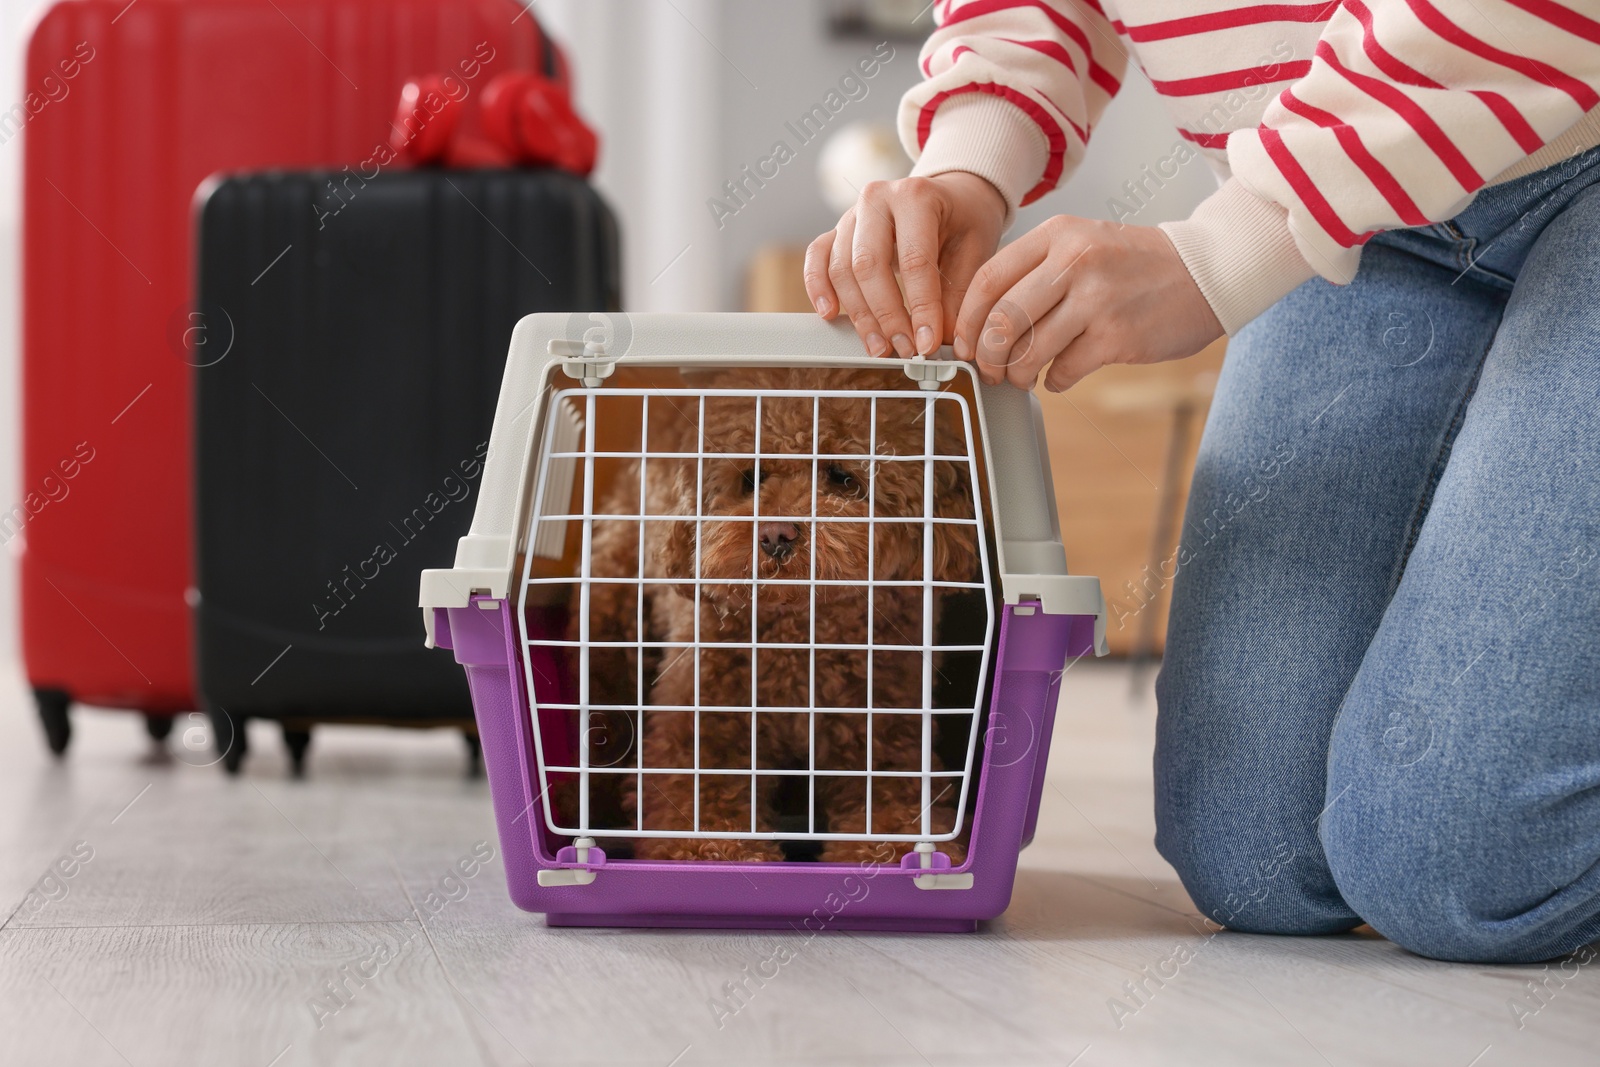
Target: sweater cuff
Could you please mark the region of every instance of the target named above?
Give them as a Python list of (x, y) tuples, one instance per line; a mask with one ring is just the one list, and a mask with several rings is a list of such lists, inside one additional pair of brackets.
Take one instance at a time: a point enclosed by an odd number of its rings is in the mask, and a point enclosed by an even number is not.
[(1291, 230), (1287, 208), (1251, 193), (1238, 178), (1230, 178), (1185, 220), (1160, 224), (1229, 336), (1317, 273), (1299, 250)]
[(988, 93), (968, 93), (951, 97), (939, 106), (919, 156), (914, 141), (905, 147), (917, 160), (911, 172), (914, 176), (928, 177), (953, 171), (965, 171), (986, 179), (999, 191), (1006, 204), (1005, 229), (1011, 226), (1022, 198), (1040, 182), (1049, 156), (1048, 144), (1037, 123), (1014, 104)]

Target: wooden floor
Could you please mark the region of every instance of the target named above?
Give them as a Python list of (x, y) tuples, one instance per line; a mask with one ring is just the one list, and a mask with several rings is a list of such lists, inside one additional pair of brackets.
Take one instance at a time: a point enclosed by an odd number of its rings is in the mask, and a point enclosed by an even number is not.
[[(1149, 764), (1153, 717), (1148, 678), (1135, 699), (1126, 667), (1096, 663), (1069, 672), (1037, 841), (1025, 854), (1010, 912), (977, 935), (888, 936), (554, 930), (508, 903), (498, 858), (467, 879), (451, 878), (458, 862), (497, 848), (485, 785), (463, 779), (459, 737), (329, 728), (318, 733), (307, 781), (287, 781), (280, 743), (262, 726), (244, 776), (231, 782), (199, 755), (153, 762), (137, 717), (80, 711), (70, 758), (50, 760), (14, 669), (0, 669), (0, 958), (0, 1065), (38, 1065), (561, 1064), (1079, 1064), (1434, 1064), (1446, 1067), (1596, 1063), (1600, 1041), (1600, 979), (1587, 970), (1534, 1001), (1525, 985), (1540, 969), (1444, 965), (1412, 957), (1371, 934), (1302, 941), (1205, 932), (1174, 875), (1152, 849)], [(782, 945), (790, 959), (733, 1014), (713, 1003)], [(1143, 975), (1178, 972), (1159, 986)]]

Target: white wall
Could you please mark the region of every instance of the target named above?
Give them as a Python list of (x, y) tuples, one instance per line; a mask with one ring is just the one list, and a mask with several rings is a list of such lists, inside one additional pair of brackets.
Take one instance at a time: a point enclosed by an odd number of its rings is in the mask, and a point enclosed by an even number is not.
[[(820, 139), (808, 145), (719, 230), (705, 204), (740, 168), (768, 154), (775, 139), (794, 141), (783, 126), (822, 98), (842, 74), (873, 49), (874, 39), (831, 39), (824, 30), (824, 4), (776, 0), (539, 0), (534, 9), (568, 49), (578, 74), (578, 107), (605, 132), (598, 182), (623, 217), (628, 263), (626, 301), (632, 310), (735, 310), (741, 302), (743, 268), (755, 247), (770, 241), (805, 242), (836, 221), (816, 192), (815, 171)], [(1178, 139), (1147, 80), (1136, 71), (1097, 128), (1086, 162), (1069, 184), (1021, 213), (1013, 237), (1053, 214), (1067, 213), (1108, 218), (1107, 200), (1143, 167), (1170, 155)], [(850, 103), (839, 117), (893, 123), (900, 94), (918, 79), (916, 42), (896, 42), (894, 57), (870, 83), (866, 99)], [(1215, 185), (1208, 169), (1196, 158), (1138, 215), (1141, 223), (1184, 217)], [(663, 274), (659, 274), (686, 245), (690, 250)]]
[[(579, 107), (600, 127), (604, 141), (598, 182), (621, 216), (627, 267), (625, 299), (633, 310), (714, 310), (740, 307), (744, 266), (755, 247), (770, 241), (805, 242), (835, 221), (816, 192), (815, 169), (820, 140), (811, 143), (720, 229), (705, 204), (746, 164), (752, 164), (785, 135), (783, 124), (819, 101), (847, 69), (873, 50), (874, 40), (830, 40), (823, 26), (823, 5), (780, 0), (537, 0), (533, 9), (567, 46), (577, 74)], [(1136, 71), (1096, 132), (1087, 161), (1068, 186), (1023, 212), (1013, 236), (1056, 212), (1108, 218), (1107, 200), (1142, 167), (1170, 154), (1176, 138), (1147, 82)], [(18, 495), (17, 341), (19, 182), (22, 138), (0, 146), (0, 507)], [(895, 56), (840, 117), (893, 122), (898, 95), (917, 78), (915, 43), (894, 42)], [(0, 108), (22, 94), (24, 34), (48, 0), (0, 0)], [(1140, 223), (1182, 217), (1214, 186), (1199, 161), (1189, 164), (1139, 217)], [(9, 558), (0, 567), (0, 651), (15, 647), (15, 573)]]

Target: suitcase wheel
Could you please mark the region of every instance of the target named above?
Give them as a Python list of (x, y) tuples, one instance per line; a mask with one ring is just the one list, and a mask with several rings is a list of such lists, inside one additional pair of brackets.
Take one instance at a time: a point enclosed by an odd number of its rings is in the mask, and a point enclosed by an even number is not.
[(481, 777), (483, 772), (482, 759), (482, 749), (479, 736), (474, 732), (464, 731), (463, 737), (468, 751), (468, 777), (474, 779)]
[(215, 745), (221, 751), (221, 763), (226, 773), (231, 776), (238, 774), (248, 750), (246, 719), (219, 708), (212, 708), (207, 710), (211, 721)]
[(305, 773), (305, 756), (311, 742), (311, 732), (309, 728), (298, 728), (285, 724), (282, 730), (284, 742), (290, 756), (292, 776), (296, 778), (303, 778)]
[(148, 736), (157, 743), (164, 743), (171, 733), (174, 725), (174, 716), (146, 714), (145, 719), (145, 725)]
[(72, 732), (68, 710), (71, 703), (70, 695), (63, 691), (50, 689), (35, 689), (34, 694), (41, 720), (51, 752), (58, 757), (63, 755), (69, 744)]

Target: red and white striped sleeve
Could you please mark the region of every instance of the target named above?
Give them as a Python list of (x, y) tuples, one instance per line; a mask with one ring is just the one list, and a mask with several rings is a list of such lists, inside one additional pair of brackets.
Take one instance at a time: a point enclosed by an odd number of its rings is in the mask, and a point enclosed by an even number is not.
[(1007, 202), (1007, 226), (1018, 208), (1053, 190), (1081, 159), (1091, 128), (1119, 87), (1127, 58), (1097, 0), (937, 0), (934, 6), (938, 27), (923, 47), (919, 62), (927, 79), (907, 93), (901, 104), (898, 133), (915, 163), (912, 174), (926, 176), (957, 170), (973, 172), (993, 183)]
[(1364, 243), (1379, 231), (1445, 221), (1460, 212), (1486, 183), (1558, 163), (1595, 141), (1600, 122), (1600, 27), (1595, 4), (1534, 0), (1343, 0), (1320, 36), (1308, 71), (1270, 103), (1258, 128), (1233, 131), (1226, 144), (1232, 177), (1187, 220), (1162, 225), (1229, 334), (1315, 274), (1341, 285), (1353, 279)]

